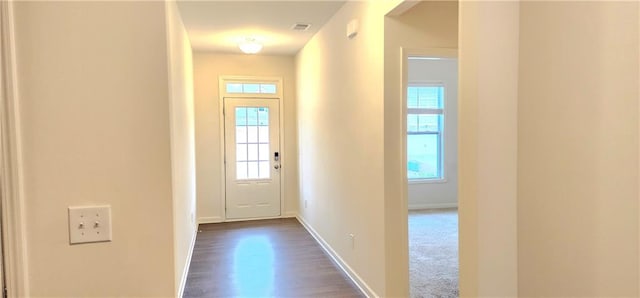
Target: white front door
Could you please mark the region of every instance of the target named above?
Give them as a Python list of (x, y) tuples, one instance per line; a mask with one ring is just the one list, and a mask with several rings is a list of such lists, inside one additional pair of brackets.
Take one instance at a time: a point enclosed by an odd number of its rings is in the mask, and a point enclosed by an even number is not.
[(271, 217), (280, 216), (280, 175), (279, 104), (279, 99), (224, 98), (225, 129), (226, 219), (233, 219)]

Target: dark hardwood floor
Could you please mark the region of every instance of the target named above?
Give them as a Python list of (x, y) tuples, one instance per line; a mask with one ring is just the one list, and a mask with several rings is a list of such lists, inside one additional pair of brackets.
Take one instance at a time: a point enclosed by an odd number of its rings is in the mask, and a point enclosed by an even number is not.
[(354, 284), (344, 274), (295, 218), (201, 225), (195, 245), (185, 290), (184, 297), (364, 297)]

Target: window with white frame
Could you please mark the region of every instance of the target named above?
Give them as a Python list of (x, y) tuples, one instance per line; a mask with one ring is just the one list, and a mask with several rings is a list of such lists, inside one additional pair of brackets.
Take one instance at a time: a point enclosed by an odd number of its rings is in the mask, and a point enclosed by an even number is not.
[(226, 87), (226, 92), (230, 94), (277, 94), (277, 87), (275, 83), (253, 83), (231, 82), (225, 83)]
[(444, 119), (444, 103), (445, 89), (443, 84), (430, 83), (428, 84), (412, 84), (408, 85), (407, 96), (407, 167), (409, 180), (436, 180), (443, 179), (443, 141)]

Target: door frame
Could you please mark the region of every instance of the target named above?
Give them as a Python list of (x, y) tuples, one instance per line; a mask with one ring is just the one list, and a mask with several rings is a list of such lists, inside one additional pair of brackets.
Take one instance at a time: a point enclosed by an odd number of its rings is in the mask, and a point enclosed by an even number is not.
[[(245, 76), (221, 75), (219, 78), (219, 85), (218, 94), (220, 146), (220, 181), (221, 189), (219, 202), (221, 207), (222, 222), (256, 220), (270, 218), (284, 218), (285, 176), (288, 169), (287, 164), (288, 157), (285, 151), (284, 145), (285, 141), (284, 128), (284, 114), (283, 81), (282, 77), (268, 76)], [(247, 98), (271, 100), (278, 100), (279, 112), (279, 128), (280, 170), (280, 215), (275, 217), (256, 218), (246, 219), (228, 219), (226, 209), (226, 161), (225, 152), (226, 148), (225, 127), (224, 102), (224, 98)], [(276, 84), (276, 94), (235, 93), (226, 93), (225, 84), (230, 82), (255, 83), (269, 83)]]
[[(408, 157), (407, 148), (407, 115), (408, 111), (407, 104), (407, 89), (410, 82), (408, 70), (409, 67), (408, 58), (414, 56), (441, 58), (455, 58), (459, 60), (458, 49), (454, 48), (421, 48), (423, 49), (401, 47), (401, 65), (401, 86), (400, 90), (402, 121), (401, 127), (403, 135), (401, 143), (402, 147), (401, 152), (403, 190), (400, 201), (401, 207), (401, 226), (404, 237), (402, 245), (407, 257), (406, 261), (410, 261), (409, 250), (408, 218), (409, 216), (409, 198), (408, 187), (410, 183), (407, 174), (407, 161)], [(410, 281), (409, 262), (407, 262), (406, 268), (407, 276), (406, 286), (410, 288)], [(458, 265), (460, 268), (460, 256), (458, 256)], [(458, 231), (458, 240), (460, 237), (460, 231)], [(458, 90), (461, 84), (458, 81)], [(458, 91), (458, 100), (461, 94)], [(460, 272), (458, 272), (458, 277), (460, 276)], [(459, 282), (458, 288), (461, 287)]]
[(0, 89), (0, 200), (2, 240), (4, 257), (2, 263), (4, 270), (5, 286), (10, 297), (29, 297), (27, 252), (24, 207), (22, 146), (20, 135), (19, 95), (17, 77), (14, 18), (14, 7), (12, 1), (1, 1), (0, 6), (0, 33), (0, 78), (2, 82)]

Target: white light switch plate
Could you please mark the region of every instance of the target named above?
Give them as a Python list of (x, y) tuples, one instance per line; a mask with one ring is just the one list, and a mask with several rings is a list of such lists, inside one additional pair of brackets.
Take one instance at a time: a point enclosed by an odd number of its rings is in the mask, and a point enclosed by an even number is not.
[(74, 206), (68, 208), (69, 216), (69, 223), (70, 243), (73, 244), (95, 242), (112, 241), (111, 226), (111, 211), (110, 206)]

